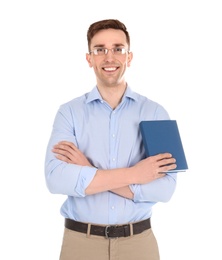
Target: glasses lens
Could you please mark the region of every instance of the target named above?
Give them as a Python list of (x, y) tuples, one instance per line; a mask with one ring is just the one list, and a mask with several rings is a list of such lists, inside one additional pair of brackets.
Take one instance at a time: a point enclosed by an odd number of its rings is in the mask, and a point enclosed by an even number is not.
[(105, 54), (106, 53), (106, 49), (104, 48), (96, 48), (98, 49), (94, 49), (94, 53), (95, 55), (99, 55), (100, 56)]
[(121, 55), (126, 53), (126, 52), (125, 48), (117, 47), (115, 48), (113, 48), (113, 53), (116, 55)]

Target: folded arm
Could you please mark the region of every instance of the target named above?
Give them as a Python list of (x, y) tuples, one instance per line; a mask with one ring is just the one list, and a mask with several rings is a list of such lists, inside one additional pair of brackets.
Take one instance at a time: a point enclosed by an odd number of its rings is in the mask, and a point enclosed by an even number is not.
[[(129, 199), (134, 199), (134, 193), (137, 189), (133, 189), (130, 185), (142, 184), (146, 184), (158, 179), (162, 178), (167, 174), (163, 173), (176, 168), (175, 160), (170, 154), (166, 153), (167, 154), (161, 154), (144, 159), (132, 167), (126, 168), (112, 169), (108, 170), (98, 169), (94, 177), (85, 190), (85, 194), (89, 195), (105, 191), (110, 191), (114, 193)], [(85, 156), (72, 142), (62, 141), (55, 145), (52, 152), (56, 154), (56, 158), (64, 162), (83, 166), (94, 167)], [(142, 194), (141, 189), (139, 194)], [(164, 166), (168, 164), (171, 165)]]

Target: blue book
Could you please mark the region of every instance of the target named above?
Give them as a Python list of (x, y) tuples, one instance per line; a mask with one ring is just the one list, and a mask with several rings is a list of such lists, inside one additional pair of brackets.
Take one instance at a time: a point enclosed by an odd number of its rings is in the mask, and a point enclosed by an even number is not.
[(181, 139), (178, 127), (176, 120), (155, 120), (153, 121), (141, 121), (139, 125), (146, 154), (146, 157), (156, 155), (162, 153), (171, 153), (176, 160), (177, 168), (169, 172), (187, 171), (188, 167), (186, 158)]

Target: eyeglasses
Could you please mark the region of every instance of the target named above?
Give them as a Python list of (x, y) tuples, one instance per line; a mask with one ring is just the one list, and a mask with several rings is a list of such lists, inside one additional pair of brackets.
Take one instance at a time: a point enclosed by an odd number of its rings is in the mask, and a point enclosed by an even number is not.
[(116, 47), (111, 49), (104, 48), (100, 47), (102, 48), (98, 48), (91, 50), (93, 51), (88, 52), (91, 54), (92, 53), (97, 56), (101, 56), (106, 55), (108, 54), (109, 50), (111, 50), (113, 55), (122, 55), (127, 53), (125, 52), (130, 52), (124, 48), (120, 47)]

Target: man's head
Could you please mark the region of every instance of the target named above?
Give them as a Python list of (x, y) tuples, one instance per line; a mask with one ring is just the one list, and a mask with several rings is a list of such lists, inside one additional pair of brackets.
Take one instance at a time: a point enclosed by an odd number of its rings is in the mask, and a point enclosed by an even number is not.
[(89, 65), (89, 66), (93, 68), (96, 75), (97, 81), (97, 86), (102, 87), (108, 86), (111, 87), (121, 86), (121, 88), (125, 88), (126, 84), (124, 77), (126, 68), (130, 66), (133, 55), (129, 50), (130, 46), (130, 38), (126, 28), (124, 24), (117, 20), (113, 19), (109, 19), (96, 22), (90, 25), (87, 33), (88, 45), (89, 52), (86, 55), (86, 59)]

